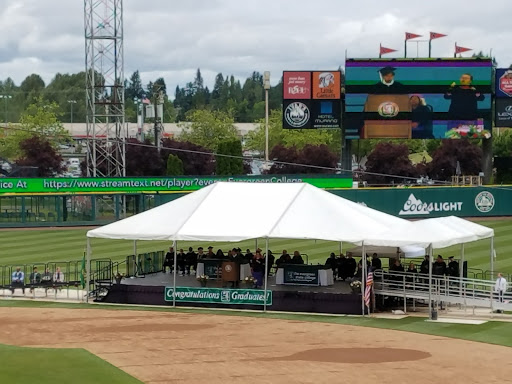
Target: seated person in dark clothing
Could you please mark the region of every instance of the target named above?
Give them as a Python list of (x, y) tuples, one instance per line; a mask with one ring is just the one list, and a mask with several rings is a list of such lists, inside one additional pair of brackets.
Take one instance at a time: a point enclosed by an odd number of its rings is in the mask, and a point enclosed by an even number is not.
[(425, 100), (418, 95), (412, 95), (410, 98), (411, 111), (412, 131), (412, 137), (420, 139), (433, 139), (433, 129), (432, 112), (429, 106), (426, 105)]
[(24, 295), (25, 291), (24, 278), (24, 272), (21, 271), (20, 267), (16, 267), (16, 271), (12, 272), (11, 285), (11, 291), (13, 294), (16, 288), (21, 288)]
[[(225, 256), (222, 250), (220, 249), (219, 248), (215, 255), (215, 258), (218, 259), (224, 259), (225, 257)], [(231, 251), (229, 249), (228, 254), (229, 257), (231, 255)]]
[(200, 260), (206, 258), (206, 254), (204, 252), (203, 247), (198, 247), (197, 259)]
[(283, 264), (288, 264), (291, 262), (291, 258), (289, 254), (288, 254), (286, 250), (282, 250), (282, 255), (275, 261), (277, 268), (281, 268), (279, 267)]
[(346, 275), (345, 279), (349, 278), (353, 278), (355, 274), (357, 265), (356, 261), (353, 257), (352, 253), (351, 252), (347, 252), (347, 257), (345, 262), (346, 264)]
[(166, 273), (166, 267), (169, 267), (169, 273), (171, 273), (173, 269), (174, 265), (174, 249), (175, 248), (171, 247), (169, 248), (169, 252), (167, 252), (164, 259), (163, 268), (163, 273)]
[(245, 258), (243, 254), (242, 253), (240, 248), (234, 248), (232, 251), (233, 257), (233, 261), (238, 262), (236, 263), (241, 264), (245, 263)]
[(331, 268), (333, 272), (334, 276), (336, 274), (337, 262), (336, 258), (335, 253), (331, 253), (329, 257), (329, 258), (326, 259), (325, 264), (327, 266)]
[(292, 263), (295, 264), (304, 264), (304, 261), (299, 251), (294, 251), (294, 255), (292, 259)]
[(424, 260), (422, 262), (420, 266), (420, 273), (423, 274), (429, 274), (429, 257), (430, 256), (426, 255)]
[(270, 249), (269, 251), (268, 249), (267, 262), (267, 274), (270, 275), (270, 273), (275, 261), (275, 257)]
[(458, 278), (460, 274), (459, 265), (459, 263), (458, 262), (454, 260), (454, 256), (451, 256), (447, 259), (449, 259), (448, 268), (448, 275), (452, 277)]
[[(40, 284), (41, 280), (41, 275), (38, 271), (37, 267), (34, 267), (32, 272), (29, 277), (30, 283), (30, 284), (35, 285), (36, 285)], [(30, 292), (33, 292), (33, 288), (30, 288)]]
[(186, 255), (183, 250), (184, 249), (180, 249), (176, 256), (176, 261), (179, 268), (179, 271), (180, 275), (190, 274), (190, 267), (186, 262)]
[(48, 287), (51, 286), (53, 278), (53, 274), (51, 273), (49, 268), (46, 268), (41, 278), (41, 284)]
[(190, 267), (193, 267), (195, 272), (196, 271), (197, 265), (197, 254), (194, 252), (192, 247), (189, 247), (188, 252), (185, 257), (186, 263), (187, 266), (188, 264), (189, 269), (188, 269), (190, 273)]
[(382, 269), (382, 266), (381, 261), (376, 252), (372, 256), (371, 265), (373, 270)]
[(213, 248), (214, 247), (210, 246), (208, 247), (208, 251), (206, 255), (206, 258), (216, 258), (216, 256), (214, 252), (213, 253)]
[(347, 278), (347, 274), (346, 270), (347, 262), (346, 264), (347, 259), (344, 254), (340, 254), (340, 256), (336, 259), (337, 277), (342, 280), (344, 280)]
[(443, 276), (446, 274), (447, 270), (446, 264), (443, 259), (444, 258), (440, 255), (439, 254), (435, 262), (432, 267), (432, 274), (438, 276)]
[(357, 271), (355, 272), (354, 279), (360, 281), (362, 281), (363, 277), (362, 260), (360, 260), (357, 265)]
[(244, 256), (245, 259), (250, 262), (252, 259), (254, 255), (253, 254), (250, 250), (251, 249), (247, 249), (246, 252), (246, 254)]

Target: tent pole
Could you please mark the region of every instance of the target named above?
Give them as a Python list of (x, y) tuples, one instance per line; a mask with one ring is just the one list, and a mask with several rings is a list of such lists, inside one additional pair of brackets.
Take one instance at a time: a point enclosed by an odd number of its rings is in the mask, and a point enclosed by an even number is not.
[(465, 244), (463, 242), (461, 245), (461, 262), (459, 268), (459, 283), (460, 295), (462, 298), (463, 284), (463, 278), (464, 278), (463, 274), (464, 268), (465, 248)]
[(266, 250), (265, 248), (264, 268), (264, 304), (263, 311), (266, 312), (267, 308), (267, 298), (268, 270), (269, 270), (267, 265), (268, 259), (269, 241), (268, 236), (265, 240), (266, 245), (265, 243)]
[(490, 260), (491, 276), (491, 280), (494, 280), (494, 237), (495, 236), (491, 237), (490, 256)]
[(433, 248), (431, 243), (429, 246), (429, 297), (429, 319), (432, 320), (432, 272)]
[[(134, 271), (134, 275), (137, 275), (137, 240), (134, 240), (133, 245), (134, 264), (135, 269)], [(165, 271), (164, 272), (165, 274)]]
[(176, 286), (177, 266), (177, 241), (173, 241), (174, 247), (174, 257), (173, 264), (174, 262), (173, 271), (173, 307), (176, 307)]
[(361, 260), (362, 266), (361, 289), (361, 294), (362, 292), (361, 298), (362, 312), (362, 316), (365, 316), (365, 302), (364, 298), (365, 282), (365, 269), (366, 265), (365, 256), (365, 249), (364, 240), (362, 243), (362, 255)]
[(343, 252), (343, 244), (341, 241), (339, 244), (339, 254), (341, 255)]
[(91, 238), (87, 237), (86, 248), (86, 300), (87, 304), (89, 302), (90, 284), (90, 266), (91, 254), (92, 252), (90, 239)]
[(255, 239), (255, 250), (254, 250), (256, 254), (256, 250), (258, 249), (258, 239)]

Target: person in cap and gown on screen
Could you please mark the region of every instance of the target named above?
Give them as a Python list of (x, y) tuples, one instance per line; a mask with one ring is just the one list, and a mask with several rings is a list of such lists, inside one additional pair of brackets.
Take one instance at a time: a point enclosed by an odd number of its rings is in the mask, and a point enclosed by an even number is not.
[(461, 75), (458, 86), (454, 81), (446, 93), (445, 93), (444, 98), (451, 101), (448, 113), (448, 118), (451, 120), (474, 120), (478, 119), (478, 101), (483, 101), (485, 97), (482, 93), (478, 92), (476, 88), (472, 84), (473, 80), (473, 76), (467, 72)]
[(372, 87), (372, 94), (401, 94), (405, 93), (404, 86), (399, 82), (395, 80), (395, 72), (396, 68), (390, 66), (386, 66), (378, 70), (378, 73), (380, 77), (380, 81)]

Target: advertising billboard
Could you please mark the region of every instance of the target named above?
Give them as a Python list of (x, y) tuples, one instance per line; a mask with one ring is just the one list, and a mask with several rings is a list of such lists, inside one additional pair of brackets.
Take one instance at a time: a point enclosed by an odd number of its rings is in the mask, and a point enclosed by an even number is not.
[(283, 128), (288, 129), (306, 129), (337, 128), (341, 128), (341, 73), (338, 71), (285, 71), (283, 74)]
[(505, 99), (503, 98), (496, 98), (495, 103), (495, 127), (512, 127), (512, 98)]
[(507, 69), (501, 68), (503, 69), (496, 69), (496, 89), (495, 93), (497, 98), (512, 98), (512, 69)]
[(492, 63), (490, 59), (467, 59), (348, 59), (346, 63), (345, 96), (346, 106), (345, 125), (347, 138), (459, 138), (463, 137), (480, 138), (489, 138), (491, 134), (492, 121), (491, 103)]

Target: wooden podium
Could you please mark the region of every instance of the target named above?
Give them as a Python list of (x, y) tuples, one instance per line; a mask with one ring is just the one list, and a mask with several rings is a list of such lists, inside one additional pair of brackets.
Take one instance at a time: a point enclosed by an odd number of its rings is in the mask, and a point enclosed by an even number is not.
[[(411, 138), (412, 134), (411, 120), (387, 120), (384, 115), (380, 120), (365, 119), (362, 137), (363, 139), (376, 138)], [(364, 112), (379, 113), (379, 107), (384, 103), (394, 103), (398, 108), (398, 112), (411, 112), (411, 108), (408, 95), (398, 95), (368, 95), (365, 105)]]
[(223, 261), (222, 264), (222, 282), (238, 282), (239, 280), (240, 267), (239, 267), (238, 263), (230, 261)]

